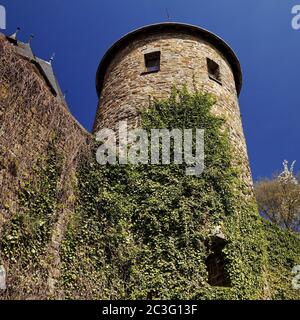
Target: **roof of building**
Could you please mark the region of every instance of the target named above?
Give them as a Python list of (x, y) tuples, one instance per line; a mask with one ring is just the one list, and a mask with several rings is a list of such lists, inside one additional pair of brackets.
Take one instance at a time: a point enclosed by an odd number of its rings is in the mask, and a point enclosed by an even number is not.
[(127, 34), (113, 44), (104, 56), (99, 65), (96, 77), (96, 87), (99, 98), (100, 96), (104, 82), (105, 73), (111, 61), (116, 54), (129, 43), (133, 41), (135, 38), (144, 34), (155, 33), (159, 33), (173, 31), (186, 32), (184, 33), (194, 34), (214, 45), (221, 52), (222, 52), (230, 64), (232, 68), (235, 80), (237, 92), (239, 94), (242, 87), (242, 73), (239, 61), (236, 55), (229, 45), (222, 39), (213, 33), (197, 26), (188, 24), (171, 22), (148, 25), (133, 31)]
[(31, 48), (30, 43), (24, 43), (17, 40), (17, 33), (6, 37), (15, 47), (16, 52), (27, 59), (31, 62), (34, 63), (41, 73), (50, 89), (53, 94), (61, 101), (66, 105), (66, 103), (63, 95), (57, 80), (54, 74), (54, 71), (52, 66), (51, 61), (46, 61), (35, 56)]
[(38, 66), (42, 72), (43, 76), (45, 77), (48, 82), (48, 84), (54, 92), (57, 95), (61, 98), (63, 99), (63, 95), (57, 80), (54, 74), (54, 73), (51, 62), (46, 61), (39, 58), (36, 58), (36, 61)]

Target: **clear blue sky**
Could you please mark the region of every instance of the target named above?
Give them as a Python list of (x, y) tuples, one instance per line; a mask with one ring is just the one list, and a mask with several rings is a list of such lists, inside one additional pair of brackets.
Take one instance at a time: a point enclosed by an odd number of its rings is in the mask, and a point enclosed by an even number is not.
[(18, 25), (22, 28), (20, 39), (24, 41), (28, 39), (30, 33), (34, 33), (33, 48), (36, 55), (47, 60), (56, 51), (54, 66), (57, 77), (63, 90), (68, 90), (67, 102), (73, 115), (89, 130), (92, 126), (97, 104), (97, 98), (95, 88), (95, 74), (100, 59), (113, 42), (133, 29), (147, 24), (165, 21), (167, 7), (173, 21), (196, 24), (216, 33), (229, 43), (240, 59), (244, 75), (244, 84), (240, 98), (240, 103), (252, 170), (254, 178), (270, 176), (272, 172), (280, 170), (282, 161), (286, 159), (290, 161), (297, 160), (296, 169), (300, 169), (300, 146), (299, 142), (300, 122), (300, 31), (293, 30), (291, 26), (291, 9), (293, 5), (300, 4), (300, 0), (254, 0), (250, 1), (232, 0), (115, 0), (108, 1), (91, 0), (0, 0), (0, 4), (5, 6), (7, 11), (7, 33), (12, 33)]

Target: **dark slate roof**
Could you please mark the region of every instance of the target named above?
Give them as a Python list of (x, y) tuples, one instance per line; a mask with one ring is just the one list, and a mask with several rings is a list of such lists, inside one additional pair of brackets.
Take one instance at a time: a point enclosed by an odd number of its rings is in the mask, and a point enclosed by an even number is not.
[(18, 42), (16, 49), (17, 53), (31, 60), (34, 60), (34, 56), (32, 50), (29, 43), (24, 43)]
[(242, 73), (239, 61), (236, 55), (229, 45), (222, 39), (216, 35), (200, 27), (188, 24), (171, 22), (165, 22), (167, 23), (152, 24), (133, 31), (129, 33), (116, 42), (105, 54), (99, 65), (96, 77), (96, 87), (99, 98), (103, 87), (105, 74), (108, 67), (113, 58), (121, 49), (125, 47), (137, 37), (153, 33), (159, 33), (176, 31), (196, 35), (214, 45), (221, 52), (222, 52), (230, 64), (232, 68), (235, 79), (237, 91), (238, 95), (240, 93), (242, 85)]
[(46, 61), (35, 56), (32, 51), (31, 47), (29, 43), (24, 43), (15, 39), (15, 35), (6, 38), (13, 44), (14, 44), (16, 52), (27, 59), (31, 62), (35, 64), (41, 73), (50, 89), (54, 96), (55, 95), (61, 101), (65, 104), (66, 104), (65, 100), (57, 80), (54, 74), (53, 68), (52, 67), (51, 62)]
[(37, 65), (40, 69), (48, 84), (52, 92), (57, 95), (61, 98), (64, 99), (60, 88), (57, 80), (54, 74), (54, 72), (51, 63), (36, 57), (36, 61)]

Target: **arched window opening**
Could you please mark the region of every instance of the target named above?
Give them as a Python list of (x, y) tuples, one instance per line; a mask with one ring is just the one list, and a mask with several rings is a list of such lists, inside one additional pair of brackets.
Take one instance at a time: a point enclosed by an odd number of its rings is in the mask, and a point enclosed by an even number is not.
[(226, 245), (227, 245), (227, 241), (221, 238), (213, 237), (207, 244), (207, 248), (210, 253), (205, 262), (207, 267), (208, 273), (208, 282), (211, 286), (215, 286), (230, 287), (231, 283), (229, 275), (226, 269), (226, 259), (225, 255), (223, 251)]

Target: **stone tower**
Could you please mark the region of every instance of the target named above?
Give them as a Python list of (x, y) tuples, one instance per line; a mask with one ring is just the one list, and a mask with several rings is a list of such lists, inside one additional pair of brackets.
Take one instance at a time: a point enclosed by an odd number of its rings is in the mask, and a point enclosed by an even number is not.
[(96, 86), (99, 99), (98, 110), (94, 126), (94, 133), (104, 127), (114, 129), (119, 121), (126, 119), (130, 127), (137, 127), (139, 123), (137, 112), (139, 108), (149, 107), (149, 101), (153, 98), (165, 98), (169, 96), (173, 85), (180, 87), (186, 85), (190, 91), (197, 89), (212, 93), (216, 96), (217, 102), (214, 108), (214, 113), (225, 117), (235, 156), (235, 162), (240, 165), (244, 181), (249, 185), (250, 194), (252, 190), (252, 180), (249, 165), (245, 140), (241, 120), (238, 98), (242, 85), (242, 76), (240, 64), (234, 52), (222, 39), (210, 32), (196, 26), (178, 23), (161, 23), (143, 27), (124, 36), (109, 49), (102, 60), (97, 71)]

